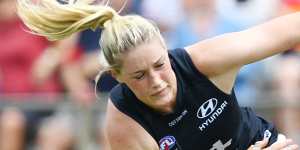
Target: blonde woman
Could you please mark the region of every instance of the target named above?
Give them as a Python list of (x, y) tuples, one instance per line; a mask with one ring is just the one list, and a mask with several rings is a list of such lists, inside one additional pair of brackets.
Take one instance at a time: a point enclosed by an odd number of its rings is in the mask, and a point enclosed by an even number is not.
[(237, 103), (233, 88), (233, 84), (240, 68), (245, 65), (279, 53), (300, 43), (300, 12), (282, 17), (244, 31), (227, 34), (203, 41), (187, 47), (168, 51), (157, 27), (151, 22), (142, 17), (133, 15), (121, 16), (114, 10), (109, 7), (101, 5), (91, 5), (78, 1), (62, 5), (53, 0), (41, 0), (35, 3), (29, 0), (19, 0), (18, 7), (19, 15), (28, 27), (36, 34), (44, 36), (51, 40), (61, 40), (81, 30), (103, 28), (100, 43), (102, 53), (100, 59), (104, 70), (110, 73), (121, 83), (111, 91), (107, 109), (107, 116), (105, 129), (110, 149), (115, 150), (188, 150), (208, 149), (212, 150), (235, 149), (260, 149), (275, 150), (288, 149), (293, 150), (298, 148), (290, 139), (278, 138), (278, 134), (273, 125), (256, 116), (252, 110), (247, 108), (240, 108)]

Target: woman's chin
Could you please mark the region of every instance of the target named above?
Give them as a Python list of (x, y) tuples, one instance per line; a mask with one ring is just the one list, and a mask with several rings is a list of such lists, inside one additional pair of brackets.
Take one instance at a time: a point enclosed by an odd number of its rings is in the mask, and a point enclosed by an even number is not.
[(153, 103), (154, 105), (154, 107), (158, 109), (167, 109), (165, 110), (173, 109), (174, 104), (174, 102), (175, 104), (174, 99), (171, 92), (168, 92), (168, 93), (162, 96), (156, 97), (154, 97), (152, 105)]

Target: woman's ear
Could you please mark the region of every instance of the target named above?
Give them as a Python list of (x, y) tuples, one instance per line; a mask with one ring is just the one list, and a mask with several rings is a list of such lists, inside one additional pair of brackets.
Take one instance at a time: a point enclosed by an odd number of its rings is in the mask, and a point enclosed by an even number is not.
[(115, 70), (112, 70), (108, 71), (109, 74), (120, 83), (122, 83), (122, 81), (120, 76)]

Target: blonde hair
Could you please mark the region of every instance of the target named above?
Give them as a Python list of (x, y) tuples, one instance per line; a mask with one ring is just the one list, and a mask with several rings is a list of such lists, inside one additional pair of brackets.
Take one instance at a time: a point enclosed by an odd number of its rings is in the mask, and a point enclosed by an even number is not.
[(157, 26), (148, 20), (140, 16), (132, 15), (120, 16), (117, 12), (107, 5), (92, 5), (86, 2), (77, 0), (76, 2), (64, 1), (67, 4), (62, 4), (54, 0), (39, 0), (38, 3), (33, 3), (32, 0), (18, 0), (18, 14), (25, 24), (35, 34), (47, 37), (50, 40), (58, 40), (66, 38), (74, 33), (88, 29), (93, 29), (102, 28), (100, 43), (102, 52), (100, 58), (101, 64), (104, 70), (113, 69), (118, 73), (120, 73), (121, 63), (120, 55), (129, 49), (148, 41), (156, 37), (160, 39), (164, 47), (165, 45)]

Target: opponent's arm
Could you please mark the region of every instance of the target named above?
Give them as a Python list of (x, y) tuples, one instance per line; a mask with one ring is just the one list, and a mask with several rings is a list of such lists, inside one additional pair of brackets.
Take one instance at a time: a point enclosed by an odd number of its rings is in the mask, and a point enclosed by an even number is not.
[(268, 140), (269, 139), (265, 138), (261, 141), (257, 141), (255, 144), (250, 146), (247, 150), (296, 150), (300, 147), (297, 144), (293, 143), (294, 142), (290, 139), (286, 139), (285, 137), (281, 137), (283, 138), (278, 137), (277, 141), (271, 145), (267, 147), (268, 143)]

